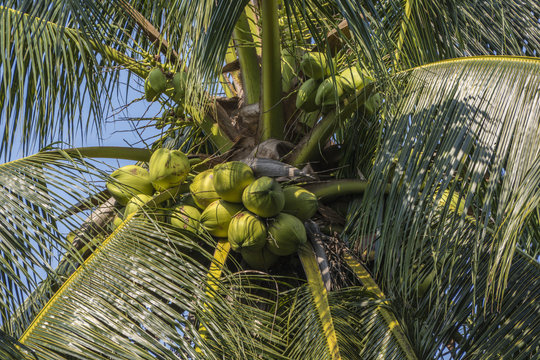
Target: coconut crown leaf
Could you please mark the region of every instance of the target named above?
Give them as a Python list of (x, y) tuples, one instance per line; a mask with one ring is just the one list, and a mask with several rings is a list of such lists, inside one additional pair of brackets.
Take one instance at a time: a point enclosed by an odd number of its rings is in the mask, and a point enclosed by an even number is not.
[(285, 201), (283, 212), (293, 215), (304, 221), (310, 219), (317, 212), (318, 204), (317, 197), (311, 192), (299, 186), (286, 186), (283, 190)]
[(205, 229), (212, 236), (224, 238), (228, 236), (229, 225), (233, 216), (234, 216), (244, 209), (241, 204), (227, 202), (223, 200), (218, 200), (213, 202), (201, 213), (200, 222), (201, 227)]
[(189, 187), (193, 200), (198, 207), (203, 210), (210, 204), (215, 201), (220, 199), (220, 197), (215, 190), (213, 182), (213, 169), (209, 169), (202, 172), (195, 176), (192, 182)]
[(249, 247), (247, 248), (242, 248), (240, 251), (242, 257), (251, 268), (258, 270), (266, 270), (273, 265), (278, 261), (279, 257), (271, 252), (265, 247), (260, 249), (256, 248)]
[(269, 177), (263, 176), (251, 183), (244, 191), (242, 197), (242, 201), (244, 205), (248, 210), (257, 215), (265, 218), (275, 216), (283, 209), (285, 200), (282, 188), (277, 181)]
[(242, 211), (234, 216), (231, 220), (228, 231), (228, 239), (233, 250), (238, 251), (245, 248), (261, 249), (266, 245), (267, 231), (266, 225), (263, 220), (262, 220), (254, 214), (247, 211)]
[(283, 256), (291, 255), (297, 251), (299, 246), (307, 241), (307, 234), (303, 222), (295, 216), (285, 213), (280, 213), (274, 220), (270, 222), (268, 231), (267, 249), (276, 255)]
[(179, 204), (171, 208), (170, 217), (170, 223), (177, 228), (195, 233), (198, 233), (200, 228), (200, 219), (201, 215), (200, 211), (196, 208), (192, 206), (183, 204)]
[(107, 182), (106, 186), (111, 195), (122, 205), (126, 205), (135, 194), (141, 194), (152, 195), (154, 191), (150, 180), (148, 171), (140, 166), (134, 165), (127, 165), (115, 170), (111, 175), (111, 180)]
[(169, 188), (180, 185), (187, 177), (191, 169), (189, 160), (185, 154), (178, 150), (171, 150), (164, 148), (160, 148), (153, 153), (149, 162), (149, 176), (155, 189), (159, 191), (163, 191)]
[(231, 161), (222, 164), (216, 165), (213, 170), (213, 182), (215, 190), (222, 199), (226, 201), (238, 203), (242, 203), (242, 195), (245, 188), (253, 182), (255, 181), (253, 170), (249, 166), (242, 162), (238, 161)]

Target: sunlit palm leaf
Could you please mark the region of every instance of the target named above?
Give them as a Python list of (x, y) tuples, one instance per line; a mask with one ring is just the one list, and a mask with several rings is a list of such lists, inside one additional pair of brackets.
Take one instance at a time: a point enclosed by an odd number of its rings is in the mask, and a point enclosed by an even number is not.
[[(0, 246), (2, 275), (0, 285), (1, 302), (0, 306), (1, 322), (6, 327), (8, 319), (37, 286), (54, 269), (63, 253), (70, 252), (71, 244), (66, 238), (67, 232), (78, 229), (83, 221), (84, 214), (65, 219), (61, 223), (55, 220), (71, 206), (99, 191), (104, 183), (99, 181), (107, 175), (95, 167), (96, 162), (70, 158), (67, 154), (57, 151), (32, 156), (8, 163), (0, 165), (0, 200), (3, 205), (0, 210)], [(16, 328), (24, 324), (12, 324), (9, 332), (14, 333)], [(48, 292), (51, 288), (45, 288), (43, 292)], [(34, 305), (39, 309), (39, 301)]]
[[(278, 357), (279, 331), (271, 332), (275, 316), (249, 305), (259, 297), (246, 292), (250, 287), (241, 276), (235, 276), (227, 272), (216, 293), (208, 294), (205, 284), (208, 268), (212, 257), (209, 251), (215, 242), (203, 237), (190, 238), (172, 228), (135, 217), (107, 240), (103, 244), (68, 281), (64, 287), (54, 296), (21, 340), (43, 359), (64, 358), (67, 354), (86, 359), (130, 359), (137, 358), (172, 357), (209, 359), (226, 357), (239, 358), (254, 358), (260, 354), (274, 358)], [(197, 323), (191, 320), (188, 315), (203, 323), (210, 339), (204, 340), (199, 333)], [(266, 301), (261, 298), (260, 306)]]
[(18, 342), (14, 337), (9, 336), (0, 330), (0, 355), (2, 359), (9, 360), (37, 359), (33, 353), (26, 347)]
[[(424, 357), (434, 357), (448, 341), (456, 340), (456, 332), (466, 328), (468, 334), (477, 332), (475, 319), (498, 309), (514, 321), (529, 317), (538, 319), (538, 309), (534, 304), (539, 294), (532, 290), (538, 279), (538, 269), (531, 264), (525, 271), (524, 285), (514, 287), (509, 280), (521, 261), (514, 256), (517, 244), (533, 227), (540, 197), (539, 178), (540, 130), (539, 87), (540, 61), (526, 58), (479, 58), (443, 62), (416, 69), (402, 77), (403, 85), (397, 94), (387, 98), (389, 123), (384, 129), (383, 142), (369, 179), (371, 185), (364, 196), (363, 205), (354, 210), (348, 233), (354, 243), (365, 237), (376, 235), (378, 240), (377, 277), (386, 293), (393, 299), (395, 307), (400, 308), (407, 324), (415, 324), (410, 333)], [(418, 298), (422, 282), (434, 275), (429, 300)], [(538, 331), (538, 323), (524, 323), (525, 330), (514, 341), (525, 341), (530, 331)], [(494, 321), (483, 327), (502, 338), (512, 329), (497, 330), (498, 323)], [(427, 335), (442, 339), (438, 347), (425, 340)], [(522, 307), (503, 307), (517, 298), (524, 302)], [(463, 354), (479, 345), (472, 341), (462, 348)], [(522, 353), (515, 349), (522, 356), (530, 356), (535, 346)], [(498, 349), (494, 343), (491, 350), (504, 352), (500, 341)], [(390, 193), (385, 195), (387, 181), (391, 181)], [(423, 310), (428, 318), (421, 321)], [(494, 319), (497, 315), (491, 315), (486, 318)]]

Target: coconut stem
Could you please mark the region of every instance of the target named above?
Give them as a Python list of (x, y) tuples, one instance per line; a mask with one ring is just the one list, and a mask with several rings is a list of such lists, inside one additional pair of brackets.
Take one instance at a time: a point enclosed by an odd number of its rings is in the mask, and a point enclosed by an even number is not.
[[(305, 186), (306, 189), (314, 193), (319, 200), (327, 200), (329, 199), (347, 195), (362, 195), (368, 187), (368, 183), (367, 181), (351, 179), (347, 179), (343, 180), (334, 180), (329, 182), (313, 184)], [(390, 189), (389, 185), (385, 188), (385, 193), (388, 193)]]
[(360, 105), (363, 105), (373, 90), (373, 84), (369, 84), (362, 89), (359, 93), (352, 96), (348, 99), (348, 102), (339, 112), (335, 109), (329, 113), (320, 121), (315, 125), (309, 133), (305, 135), (297, 145), (288, 158), (287, 162), (297, 167), (307, 164), (310, 161), (317, 158), (340, 123), (340, 122), (349, 117), (358, 109)]

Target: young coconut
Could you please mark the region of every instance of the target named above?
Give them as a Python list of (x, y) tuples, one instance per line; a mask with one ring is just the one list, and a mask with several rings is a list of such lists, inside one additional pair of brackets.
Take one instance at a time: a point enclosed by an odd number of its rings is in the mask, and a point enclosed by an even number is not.
[(229, 202), (240, 203), (242, 202), (242, 195), (245, 188), (255, 180), (254, 174), (251, 168), (243, 162), (237, 161), (232, 161), (217, 165), (213, 169), (213, 184), (216, 192), (222, 199)]
[(269, 236), (268, 234), (267, 249), (276, 255), (283, 256), (291, 255), (297, 251), (299, 246), (307, 241), (307, 234), (303, 222), (294, 216), (286, 213), (280, 213), (269, 226), (268, 230)]
[(311, 78), (318, 80), (322, 79), (326, 76), (330, 74), (330, 68), (327, 62), (325, 54), (320, 52), (308, 52), (303, 55), (300, 66), (304, 74)]
[(127, 204), (125, 209), (124, 212), (124, 218), (125, 218), (132, 213), (134, 213), (138, 211), (145, 205), (151, 201), (152, 201), (153, 197), (152, 195), (142, 194), (138, 194), (134, 196), (133, 196)]
[(242, 211), (234, 216), (231, 220), (228, 231), (228, 239), (233, 250), (237, 251), (248, 248), (253, 249), (262, 249), (266, 243), (267, 233), (267, 229), (265, 223), (255, 215), (247, 211)]
[(200, 228), (200, 224), (199, 222), (201, 215), (200, 211), (196, 208), (192, 206), (181, 204), (175, 206), (171, 209), (170, 218), (170, 223), (174, 226), (180, 229), (185, 230), (197, 234)]
[(167, 79), (165, 75), (162, 71), (161, 69), (156, 67), (151, 70), (148, 75), (147, 79), (148, 85), (155, 93), (159, 94), (163, 93), (166, 89), (167, 85)]
[(107, 182), (106, 186), (111, 195), (122, 205), (126, 205), (135, 194), (141, 194), (152, 195), (154, 191), (150, 180), (148, 171), (140, 166), (134, 165), (127, 165), (116, 170), (110, 175), (114, 180)]
[(117, 228), (122, 224), (123, 220), (121, 216), (117, 215), (113, 218), (112, 225), (113, 230)]
[(264, 176), (256, 180), (245, 189), (242, 196), (242, 202), (247, 209), (255, 214), (265, 218), (275, 216), (283, 209), (285, 200), (282, 188), (276, 181), (269, 177)]
[(267, 270), (271, 266), (275, 264), (280, 257), (270, 252), (265, 246), (261, 249), (254, 248), (248, 247), (250, 248), (243, 248), (240, 250), (242, 257), (251, 268), (258, 270)]
[(211, 203), (215, 201), (220, 199), (220, 197), (215, 190), (213, 183), (213, 169), (209, 169), (202, 172), (195, 176), (190, 186), (189, 187), (193, 200), (199, 208), (203, 210)]
[(200, 219), (200, 224), (202, 228), (206, 229), (208, 233), (216, 237), (227, 237), (229, 225), (233, 216), (244, 209), (241, 204), (232, 203), (221, 200), (218, 200), (211, 203), (202, 213)]
[(293, 215), (303, 221), (310, 219), (317, 211), (318, 207), (318, 202), (316, 196), (308, 190), (298, 186), (286, 186), (283, 190), (285, 201), (283, 212)]
[(150, 102), (154, 102), (154, 101), (158, 100), (161, 94), (153, 90), (150, 86), (148, 78), (145, 80), (144, 87), (145, 95), (145, 99)]
[(175, 74), (172, 80), (172, 84), (174, 92), (173, 99), (176, 103), (182, 103), (184, 99), (185, 95), (186, 83), (186, 73), (181, 71), (176, 73)]
[(296, 103), (296, 107), (303, 110), (307, 112), (311, 112), (319, 109), (320, 107), (316, 105), (315, 101), (318, 88), (322, 81), (311, 78), (304, 82), (299, 89), (297, 94)]
[(332, 107), (339, 103), (340, 97), (344, 94), (341, 81), (340, 76), (336, 76), (335, 81), (331, 78), (325, 79), (318, 88), (317, 91), (315, 101), (316, 105), (321, 106)]
[(187, 177), (191, 169), (189, 160), (185, 154), (178, 150), (172, 150), (164, 148), (160, 148), (153, 153), (149, 162), (149, 171), (150, 179), (154, 188), (159, 191), (163, 191), (172, 187), (179, 186)]

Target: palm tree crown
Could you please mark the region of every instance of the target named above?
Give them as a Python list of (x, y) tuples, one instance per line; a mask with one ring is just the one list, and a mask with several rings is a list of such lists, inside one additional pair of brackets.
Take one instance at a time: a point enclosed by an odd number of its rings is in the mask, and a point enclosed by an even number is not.
[[(25, 359), (532, 359), (540, 354), (540, 264), (540, 5), (534, 0), (401, 0), (105, 1), (6, 1), (0, 7), (0, 132), (0, 154), (7, 162), (20, 137), (26, 156), (0, 165), (0, 359)], [(247, 214), (263, 235), (247, 246), (216, 225), (204, 224), (209, 211), (197, 193), (205, 173), (217, 177), (219, 165), (230, 161), (250, 173), (243, 189), (261, 176), (272, 186), (251, 196), (298, 188), (310, 197), (313, 209), (285, 210), (285, 198), (274, 200), (271, 214), (255, 214), (244, 198), (233, 206), (222, 200), (218, 205), (236, 217)], [(138, 103), (159, 108), (159, 116), (130, 118), (144, 148), (58, 146), (101, 133), (113, 99), (135, 91)], [(115, 192), (122, 176), (113, 166), (115, 159), (131, 160), (148, 179), (137, 178), (125, 200)], [(300, 234), (286, 232), (287, 247), (278, 238), (279, 213), (295, 219)], [(220, 180), (215, 199), (225, 198), (226, 181)], [(138, 204), (129, 211), (126, 202), (138, 193)], [(44, 150), (27, 155), (35, 144)], [(174, 162), (178, 173), (167, 172)]]

